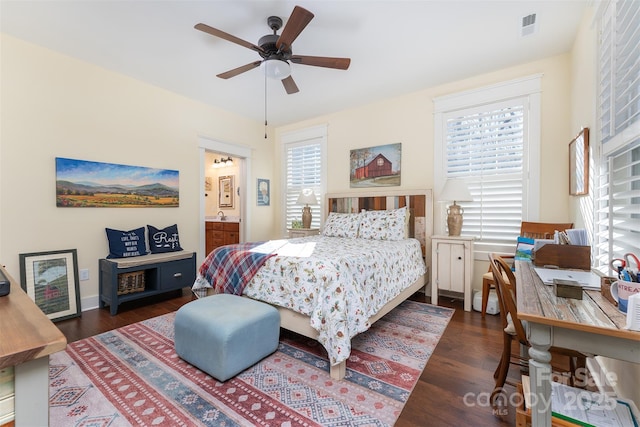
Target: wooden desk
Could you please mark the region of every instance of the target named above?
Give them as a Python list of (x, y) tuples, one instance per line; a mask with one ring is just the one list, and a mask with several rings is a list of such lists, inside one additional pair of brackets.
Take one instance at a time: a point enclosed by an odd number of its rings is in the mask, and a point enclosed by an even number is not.
[(0, 370), (14, 365), (15, 385), (15, 426), (47, 426), (49, 421), (48, 413), (49, 403), (49, 355), (66, 348), (66, 339), (64, 335), (46, 316), (41, 310), (22, 289), (18, 283), (3, 269), (4, 273), (11, 282), (10, 294), (0, 298), (1, 325), (0, 330)]
[(532, 427), (551, 427), (550, 395), (551, 391), (551, 355), (548, 350), (552, 346), (568, 348), (589, 354), (604, 356), (636, 363), (640, 363), (640, 332), (625, 330), (626, 316), (601, 295), (599, 291), (585, 291), (582, 300), (555, 297), (553, 286), (544, 285), (535, 272), (530, 262), (516, 261), (517, 310), (519, 318), (527, 321), (527, 334), (531, 346), (529, 350), (530, 360), (529, 366), (531, 381), (532, 403)]

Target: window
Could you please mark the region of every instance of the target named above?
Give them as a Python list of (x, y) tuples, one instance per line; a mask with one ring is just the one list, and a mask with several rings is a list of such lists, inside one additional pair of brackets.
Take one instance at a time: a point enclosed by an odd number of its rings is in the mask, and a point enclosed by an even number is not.
[(596, 196), (596, 211), (595, 250), (596, 266), (609, 275), (608, 266), (609, 259), (621, 256), (628, 252), (640, 253), (640, 29), (640, 1), (612, 1), (605, 5), (599, 24), (599, 72), (600, 88), (598, 100), (599, 110), (599, 133), (601, 145), (600, 150)]
[(534, 220), (538, 213), (537, 201), (539, 191), (537, 182), (528, 181), (529, 171), (537, 170), (539, 159), (539, 108), (540, 75), (529, 78), (510, 82), (478, 90), (436, 99), (436, 171), (436, 188), (442, 188), (447, 178), (462, 178), (467, 182), (473, 202), (458, 202), (464, 208), (464, 218), (462, 234), (476, 236), (475, 251), (481, 259), (485, 259), (488, 252), (513, 253), (522, 220)]
[(301, 191), (307, 189), (313, 189), (318, 199), (318, 204), (311, 206), (312, 219), (311, 228), (321, 228), (324, 196), (326, 185), (325, 162), (326, 152), (326, 127), (322, 126), (282, 135), (284, 163), (284, 215), (283, 231), (291, 227), (292, 221), (301, 221), (303, 207), (296, 203)]

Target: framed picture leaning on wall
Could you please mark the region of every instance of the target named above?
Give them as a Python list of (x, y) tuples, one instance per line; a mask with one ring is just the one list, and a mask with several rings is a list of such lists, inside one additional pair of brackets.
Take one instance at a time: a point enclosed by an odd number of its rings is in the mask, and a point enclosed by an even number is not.
[(51, 321), (56, 321), (81, 316), (78, 274), (77, 257), (76, 249), (20, 254), (20, 266), (21, 286), (29, 296)]

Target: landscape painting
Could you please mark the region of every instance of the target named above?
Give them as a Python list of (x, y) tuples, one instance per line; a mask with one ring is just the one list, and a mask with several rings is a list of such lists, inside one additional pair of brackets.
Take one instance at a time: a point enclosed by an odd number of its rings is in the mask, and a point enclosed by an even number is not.
[(401, 143), (385, 145), (352, 150), (350, 152), (350, 187), (355, 188), (361, 187), (396, 186), (400, 186), (401, 182)]
[(56, 207), (179, 207), (179, 172), (175, 170), (158, 169), (145, 167), (88, 161), (64, 158), (56, 158)]

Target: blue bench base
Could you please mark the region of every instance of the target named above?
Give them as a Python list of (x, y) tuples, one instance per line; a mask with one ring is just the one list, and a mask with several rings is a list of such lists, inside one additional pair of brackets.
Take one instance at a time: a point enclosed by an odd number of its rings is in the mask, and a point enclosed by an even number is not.
[(277, 309), (270, 305), (247, 298), (228, 294), (219, 294), (193, 301), (183, 306), (177, 311), (174, 324), (175, 334), (175, 348), (178, 355), (184, 360), (200, 369), (220, 381), (225, 381), (253, 365), (276, 350), (279, 342), (280, 317)]

